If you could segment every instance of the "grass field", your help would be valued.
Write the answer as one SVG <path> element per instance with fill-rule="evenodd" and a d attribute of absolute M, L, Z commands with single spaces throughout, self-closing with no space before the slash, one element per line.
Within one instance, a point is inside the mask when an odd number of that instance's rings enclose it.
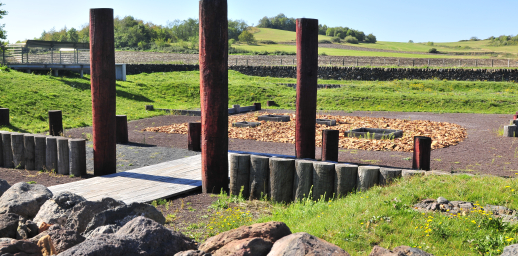
<path fill-rule="evenodd" d="M 379 41 L 374 44 L 367 43 L 351 44 L 343 43 L 341 44 L 367 48 L 398 51 L 419 52 L 427 53 L 431 48 L 435 48 L 440 52 L 446 53 L 451 52 L 495 52 L 500 53 L 497 57 L 517 59 L 518 46 L 501 46 L 503 47 L 488 46 L 488 40 L 482 40 L 480 41 L 446 42 L 434 42 L 433 46 L 422 43 L 393 42 Z M 408 53 L 392 53 L 333 49 L 320 48 L 319 53 L 324 52 L 329 55 L 340 56 L 369 56 L 413 58 L 487 58 L 491 56 L 480 55 L 476 56 L 466 55 L 453 56 L 449 55 L 424 55 Z M 295 42 L 296 38 L 295 32 L 264 28 L 253 28 L 255 38 L 259 41 L 268 40 L 276 42 Z M 236 45 L 236 47 L 252 51 L 282 51 L 295 52 L 295 47 L 279 44 L 267 45 L 263 44 L 259 44 L 255 46 L 241 45 Z M 319 40 L 329 40 L 333 37 L 319 35 Z"/>
<path fill-rule="evenodd" d="M 378 52 L 372 51 L 361 51 L 329 48 L 325 48 L 319 47 L 318 51 L 320 55 L 321 54 L 332 56 L 358 56 L 381 57 L 389 57 L 412 58 L 425 58 L 429 59 L 440 58 L 459 58 L 459 56 L 443 55 L 427 55 L 407 53 Z M 281 51 L 296 53 L 296 46 L 292 45 L 276 44 L 263 44 L 259 43 L 256 45 L 238 44 L 234 44 L 233 47 L 250 51 L 254 51 L 259 52 L 266 51 L 270 52 Z M 462 56 L 462 58 L 476 58 L 473 56 Z M 477 58 L 487 58 L 489 57 L 483 56 L 477 56 Z"/>
<path fill-rule="evenodd" d="M 331 84 L 342 84 L 342 88 L 318 90 L 318 109 L 323 110 L 405 111 L 416 112 L 512 113 L 518 109 L 518 89 L 515 82 L 473 82 L 430 80 L 366 81 L 348 81 L 322 80 L 318 83 Z M 63 122 L 66 129 L 92 125 L 90 81 L 88 76 L 82 79 L 70 72 L 68 77 L 56 77 L 45 75 L 36 75 L 13 71 L 7 72 L 5 68 L 0 71 L 0 107 L 10 108 L 11 127 L 2 127 L 17 131 L 38 133 L 48 129 L 48 110 L 63 110 Z M 126 115 L 132 120 L 164 114 L 158 111 L 145 111 L 143 106 L 151 104 L 158 108 L 183 109 L 199 108 L 199 71 L 177 72 L 128 75 L 126 82 L 117 81 L 117 115 Z M 229 107 L 234 104 L 250 105 L 256 102 L 264 103 L 268 100 L 275 100 L 281 109 L 295 109 L 295 90 L 276 83 L 296 83 L 295 79 L 246 76 L 234 71 L 229 71 Z"/>
<path fill-rule="evenodd" d="M 286 223 L 293 233 L 306 232 L 339 246 L 352 255 L 364 256 L 369 255 L 374 245 L 392 249 L 397 246 L 406 245 L 421 249 L 434 255 L 500 255 L 505 246 L 516 243 L 518 236 L 518 226 L 505 223 L 483 210 L 486 204 L 503 206 L 513 209 L 518 209 L 518 186 L 516 178 L 506 179 L 498 177 L 461 175 L 459 176 L 426 176 L 400 180 L 389 186 L 383 187 L 375 187 L 365 192 L 352 193 L 345 197 L 328 201 L 319 201 L 305 200 L 287 205 L 268 202 L 261 204 L 250 202 L 249 206 L 257 212 L 257 204 L 260 210 L 268 213 L 255 220 L 251 220 L 238 213 L 246 213 L 246 207 L 240 209 L 230 208 L 222 209 L 220 215 L 212 217 L 208 225 L 204 225 L 201 232 L 214 234 L 240 226 L 271 221 L 280 221 Z M 467 214 L 451 215 L 447 213 L 439 213 L 435 212 L 421 213 L 412 209 L 413 205 L 424 199 L 444 197 L 451 201 L 471 201 L 479 210 Z M 233 200 L 222 196 L 216 205 L 228 205 L 223 202 Z M 239 205 L 246 205 L 245 201 L 241 200 Z"/>

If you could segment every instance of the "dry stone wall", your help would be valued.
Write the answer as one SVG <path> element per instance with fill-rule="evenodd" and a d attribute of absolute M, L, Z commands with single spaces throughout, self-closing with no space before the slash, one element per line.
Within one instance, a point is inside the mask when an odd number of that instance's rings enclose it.
<path fill-rule="evenodd" d="M 349 80 L 386 81 L 404 79 L 422 79 L 426 80 L 430 79 L 468 81 L 518 81 L 518 69 L 430 69 L 408 68 L 375 68 L 353 67 L 319 67 L 319 71 L 318 75 L 319 79 L 340 80 Z M 237 71 L 246 75 L 268 77 L 296 78 L 297 68 L 294 66 L 229 66 L 229 69 Z M 158 64 L 127 64 L 126 71 L 129 75 L 134 74 L 160 72 L 190 71 L 199 70 L 199 65 L 180 65 Z"/>

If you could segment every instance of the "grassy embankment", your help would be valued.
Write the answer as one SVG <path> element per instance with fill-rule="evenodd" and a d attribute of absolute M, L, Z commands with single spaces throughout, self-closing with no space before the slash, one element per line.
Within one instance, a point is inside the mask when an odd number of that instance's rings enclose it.
<path fill-rule="evenodd" d="M 376 44 L 364 43 L 355 44 L 341 43 L 346 45 L 377 49 L 413 52 L 420 52 L 427 53 L 430 48 L 435 48 L 440 52 L 446 53 L 453 52 L 498 52 L 499 57 L 516 59 L 518 52 L 518 46 L 505 46 L 501 47 L 489 46 L 487 40 L 479 41 L 447 42 L 444 43 L 437 42 L 432 45 L 428 45 L 425 43 L 416 43 L 394 42 L 378 41 Z M 341 49 L 325 48 L 319 48 L 319 54 L 325 54 L 333 56 L 365 56 L 388 57 L 415 58 L 458 58 L 471 59 L 476 58 L 480 59 L 489 58 L 489 55 L 446 55 L 442 54 L 432 55 L 426 55 L 410 53 L 397 53 L 383 52 L 361 51 Z M 255 28 L 252 30 L 257 41 L 269 40 L 275 42 L 295 42 L 296 37 L 295 32 L 264 28 Z M 255 45 L 240 44 L 232 45 L 236 48 L 252 51 L 260 52 L 265 51 L 272 52 L 277 51 L 292 52 L 296 52 L 296 46 L 279 44 L 265 44 L 259 43 Z M 331 40 L 331 37 L 319 35 L 319 40 Z"/>
<path fill-rule="evenodd" d="M 352 193 L 345 197 L 326 202 L 322 200 L 317 202 L 310 200 L 305 200 L 287 205 L 280 204 L 249 202 L 220 195 L 220 199 L 212 207 L 220 207 L 218 212 L 208 217 L 207 224 L 197 224 L 195 228 L 185 231 L 188 235 L 202 240 L 206 237 L 244 225 L 272 221 L 284 221 L 293 232 L 306 232 L 326 240 L 341 247 L 352 255 L 368 255 L 375 244 L 392 249 L 403 244 L 418 248 L 435 255 L 500 255 L 505 246 L 516 243 L 518 236 L 518 226 L 505 223 L 483 210 L 486 204 L 503 206 L 513 209 L 518 209 L 518 186 L 516 178 L 508 179 L 497 177 L 490 177 L 459 175 L 461 176 L 431 176 L 415 177 L 409 180 L 400 180 L 387 187 L 375 187 L 365 192 Z M 413 205 L 424 199 L 431 198 L 436 199 L 441 196 L 451 201 L 468 201 L 475 204 L 476 210 L 468 214 L 462 213 L 455 215 L 435 212 L 421 213 L 413 210 Z M 254 211 L 269 212 L 256 219 L 251 217 Z M 238 202 L 233 205 L 227 202 Z"/>
<path fill-rule="evenodd" d="M 436 112 L 493 113 L 512 113 L 518 108 L 517 104 L 518 90 L 514 82 L 472 82 L 428 80 L 372 81 L 346 81 L 320 80 L 321 84 L 343 84 L 343 88 L 318 90 L 318 109 L 323 110 L 337 110 Z M 0 73 L 0 107 L 10 108 L 11 126 L 1 128 L 26 132 L 42 132 L 47 130 L 48 110 L 62 110 L 65 129 L 92 125 L 90 81 L 88 76 L 82 79 L 73 74 L 68 77 L 57 77 L 29 74 L 13 71 L 7 72 L 4 68 Z M 117 114 L 127 116 L 131 120 L 165 114 L 158 111 L 145 111 L 143 106 L 151 104 L 158 108 L 183 109 L 199 108 L 199 71 L 179 72 L 129 75 L 126 82 L 117 81 Z M 248 76 L 229 70 L 229 106 L 234 104 L 247 105 L 257 102 L 276 101 L 281 109 L 295 109 L 295 90 L 275 83 L 296 83 L 296 79 L 270 78 Z"/>

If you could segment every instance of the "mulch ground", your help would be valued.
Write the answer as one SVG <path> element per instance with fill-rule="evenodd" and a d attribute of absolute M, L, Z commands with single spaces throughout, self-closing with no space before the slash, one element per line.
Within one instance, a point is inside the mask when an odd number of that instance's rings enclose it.
<path fill-rule="evenodd" d="M 382 112 L 356 112 L 348 113 L 337 111 L 326 111 L 319 114 L 326 115 L 335 115 L 356 117 L 387 118 L 406 120 L 416 120 L 454 123 L 466 129 L 467 137 L 456 145 L 434 149 L 431 154 L 431 169 L 438 170 L 513 177 L 518 171 L 518 147 L 517 138 L 508 138 L 499 136 L 498 131 L 511 119 L 513 115 L 491 114 L 446 114 L 424 113 Z M 187 194 L 178 196 L 169 200 L 169 210 L 162 206 L 157 207 L 166 215 L 171 216 L 169 226 L 173 229 L 184 232 L 193 232 L 192 224 L 207 222 L 207 216 L 210 212 L 208 207 L 217 200 L 217 197 L 202 194 L 201 189 Z M 129 138 L 131 142 L 167 147 L 183 148 L 187 150 L 187 135 L 141 131 L 146 128 L 201 121 L 200 117 L 167 115 L 128 122 Z M 341 149 L 339 153 L 339 162 L 388 166 L 404 168 L 411 168 L 412 162 L 412 152 L 390 151 L 374 151 L 358 149 Z M 71 177 L 33 171 L 5 169 L 0 167 L 0 179 L 5 179 L 11 184 L 22 181 L 33 182 L 47 186 L 61 184 L 80 180 L 88 177 Z M 229 150 L 290 155 L 294 155 L 295 149 L 294 144 L 229 138 Z M 65 131 L 65 137 L 85 138 L 92 133 L 92 127 L 84 127 Z M 293 111 L 281 110 L 262 110 L 261 113 L 293 113 Z M 316 158 L 320 158 L 321 151 L 318 147 L 315 152 Z"/>

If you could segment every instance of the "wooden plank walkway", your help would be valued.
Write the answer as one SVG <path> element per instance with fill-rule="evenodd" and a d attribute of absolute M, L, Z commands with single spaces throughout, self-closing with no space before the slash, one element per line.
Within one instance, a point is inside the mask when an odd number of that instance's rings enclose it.
<path fill-rule="evenodd" d="M 75 182 L 48 187 L 49 190 L 56 194 L 60 192 L 68 191 L 82 196 L 91 201 L 99 200 L 106 197 L 110 197 L 124 202 L 127 204 L 135 202 L 150 202 L 157 199 L 169 197 L 196 189 L 202 185 L 201 178 L 201 155 L 194 156 L 158 164 L 109 175 L 87 179 Z"/>

